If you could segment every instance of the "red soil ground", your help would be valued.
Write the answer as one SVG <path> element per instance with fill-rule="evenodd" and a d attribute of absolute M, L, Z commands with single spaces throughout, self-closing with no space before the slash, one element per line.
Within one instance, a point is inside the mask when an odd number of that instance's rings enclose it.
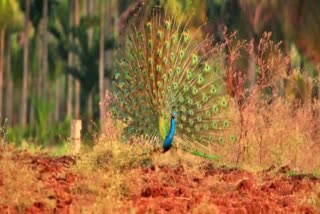
<path fill-rule="evenodd" d="M 275 173 L 273 168 L 260 173 L 254 174 L 238 169 L 216 168 L 209 164 L 200 169 L 205 171 L 205 175 L 198 177 L 187 174 L 182 166 L 171 168 L 167 166 L 163 166 L 159 168 L 157 174 L 154 167 L 147 168 L 135 169 L 141 175 L 135 183 L 136 184 L 129 197 L 129 203 L 124 203 L 123 211 L 129 210 L 129 204 L 135 208 L 138 213 L 145 213 L 149 211 L 157 213 L 189 213 L 191 212 L 204 213 L 206 209 L 208 213 L 318 213 L 320 212 L 303 200 L 306 195 L 313 191 L 313 187 L 320 182 L 319 179 L 309 175 L 302 175 L 289 177 L 284 175 L 290 168 L 284 167 Z M 70 211 L 77 212 L 83 204 L 87 204 L 94 203 L 94 197 L 84 197 L 84 196 L 71 190 L 74 184 L 79 181 L 80 177 L 73 172 L 70 168 L 75 162 L 74 158 L 67 156 L 56 158 L 27 155 L 27 153 L 18 159 L 27 159 L 32 160 L 26 162 L 32 170 L 36 171 L 38 182 L 42 182 L 44 186 L 51 194 L 47 195 L 47 199 L 55 201 L 56 206 L 53 210 L 49 210 L 45 200 L 36 201 L 27 209 L 26 213 L 69 213 Z M 0 205 L 0 213 L 19 213 L 15 208 L 4 204 Z M 5 189 L 3 182 L 3 178 L 0 169 L 0 198 Z M 159 178 L 159 171 L 163 177 Z M 320 199 L 320 194 L 316 196 Z"/>

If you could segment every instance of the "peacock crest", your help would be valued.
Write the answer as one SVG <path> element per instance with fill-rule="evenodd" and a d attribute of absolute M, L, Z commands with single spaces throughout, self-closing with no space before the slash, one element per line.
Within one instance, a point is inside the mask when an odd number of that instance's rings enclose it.
<path fill-rule="evenodd" d="M 208 37 L 202 37 L 201 27 L 195 30 L 188 30 L 188 20 L 185 25 L 178 19 L 174 18 L 159 10 L 154 10 L 147 20 L 128 27 L 123 41 L 118 50 L 118 66 L 114 78 L 115 101 L 114 112 L 117 118 L 124 119 L 127 125 L 125 132 L 126 136 L 141 135 L 160 143 L 164 140 L 170 129 L 170 121 L 172 113 L 176 111 L 176 126 L 174 142 L 183 144 L 200 146 L 206 148 L 210 145 L 218 145 L 227 140 L 235 141 L 234 135 L 226 137 L 224 133 L 230 126 L 230 122 L 227 118 L 228 106 L 228 99 L 225 92 L 223 77 L 224 57 L 223 53 L 214 48 L 212 38 Z"/>

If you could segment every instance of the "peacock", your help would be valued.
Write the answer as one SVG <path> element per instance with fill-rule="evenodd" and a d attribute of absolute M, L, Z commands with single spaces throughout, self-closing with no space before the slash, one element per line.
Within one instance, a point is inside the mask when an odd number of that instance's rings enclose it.
<path fill-rule="evenodd" d="M 229 98 L 226 94 L 223 69 L 224 61 L 224 54 L 217 48 L 213 48 L 213 40 L 210 36 L 202 37 L 202 26 L 195 30 L 187 29 L 190 19 L 183 24 L 181 19 L 170 16 L 165 11 L 154 10 L 146 19 L 127 27 L 123 40 L 118 48 L 117 67 L 114 76 L 114 102 L 113 111 L 116 117 L 124 120 L 127 125 L 125 129 L 125 137 L 142 136 L 157 144 L 161 141 L 164 152 L 169 150 L 173 144 L 178 144 L 188 148 L 202 148 L 207 150 L 212 145 L 221 145 L 228 141 L 235 141 L 235 135 L 226 136 L 225 131 L 229 129 L 231 125 L 228 115 Z"/>

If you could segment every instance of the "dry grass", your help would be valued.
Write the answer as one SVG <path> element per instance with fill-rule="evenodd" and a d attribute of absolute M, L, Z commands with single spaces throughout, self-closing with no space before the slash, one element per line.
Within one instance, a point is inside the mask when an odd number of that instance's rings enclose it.
<path fill-rule="evenodd" d="M 260 170 L 267 168 L 273 165 L 277 167 L 288 165 L 299 172 L 317 173 L 320 169 L 320 158 L 318 155 L 320 150 L 319 133 L 317 127 L 320 121 L 319 116 L 315 116 L 314 112 L 320 110 L 320 102 L 308 103 L 298 108 L 293 107 L 292 104 L 279 98 L 275 100 L 270 104 L 263 103 L 259 101 L 251 104 L 242 112 L 244 122 L 241 127 L 240 123 L 234 125 L 234 131 L 240 136 L 243 131 L 242 138 L 233 144 L 225 145 L 216 152 L 220 152 L 221 162 L 233 165 L 239 165 L 246 168 Z M 240 160 L 236 159 L 240 156 Z"/>
<path fill-rule="evenodd" d="M 5 191 L 0 191 L 0 205 L 7 205 L 10 207 L 15 207 L 17 211 L 22 212 L 26 209 L 32 205 L 32 204 L 40 195 L 42 187 L 37 181 L 36 174 L 31 169 L 27 167 L 26 163 L 22 162 L 21 158 L 24 154 L 24 152 L 15 150 L 13 148 L 5 147 L 0 147 L 0 183 L 6 188 L 2 189 Z"/>

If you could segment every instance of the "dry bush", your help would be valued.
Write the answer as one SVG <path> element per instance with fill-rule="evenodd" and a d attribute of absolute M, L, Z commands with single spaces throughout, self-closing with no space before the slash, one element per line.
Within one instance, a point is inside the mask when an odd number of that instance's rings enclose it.
<path fill-rule="evenodd" d="M 234 112 L 232 116 L 234 123 L 233 130 L 238 136 L 237 142 L 225 145 L 218 151 L 222 159 L 221 162 L 229 164 L 244 165 L 250 168 L 259 168 L 263 167 L 288 165 L 302 171 L 314 172 L 320 169 L 318 154 L 320 145 L 320 133 L 318 130 L 320 119 L 319 113 L 320 109 L 319 101 L 313 99 L 312 94 L 313 81 L 311 77 L 307 75 L 308 71 L 292 70 L 290 67 L 290 59 L 280 51 L 280 43 L 276 44 L 270 38 L 271 34 L 265 33 L 256 47 L 252 41 L 248 44 L 239 42 L 233 45 L 231 40 L 226 39 L 229 56 L 227 75 L 227 86 L 234 101 L 233 106 Z M 252 80 L 252 76 L 249 77 L 248 72 L 242 71 L 237 65 L 241 59 L 240 53 L 246 51 L 248 56 L 253 58 L 255 63 L 255 80 L 254 85 L 247 84 Z"/>
<path fill-rule="evenodd" d="M 102 139 L 115 140 L 120 138 L 121 132 L 121 125 L 116 125 L 117 121 L 114 121 L 113 118 L 110 107 L 113 100 L 112 95 L 112 93 L 107 90 L 106 89 L 105 98 L 103 104 L 104 105 L 106 110 L 103 115 L 104 116 L 103 125 L 101 133 L 101 137 Z"/>

